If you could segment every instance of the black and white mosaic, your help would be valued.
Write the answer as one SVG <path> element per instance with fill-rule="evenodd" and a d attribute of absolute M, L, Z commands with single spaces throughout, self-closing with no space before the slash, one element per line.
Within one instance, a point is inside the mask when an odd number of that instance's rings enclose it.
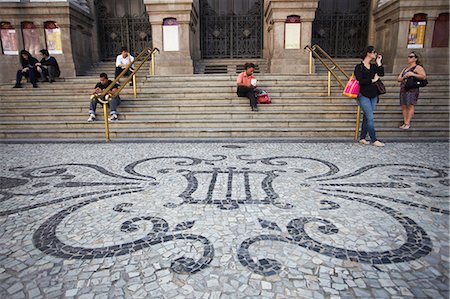
<path fill-rule="evenodd" d="M 114 169 L 93 163 L 41 163 L 37 166 L 23 164 L 5 168 L 0 177 L 0 216 L 5 227 L 0 237 L 3 246 L 10 243 L 28 249 L 29 263 L 24 269 L 33 269 L 41 258 L 65 268 L 75 265 L 82 268 L 109 260 L 111 269 L 122 262 L 139 260 L 138 266 L 119 271 L 123 275 L 130 272 L 145 281 L 144 271 L 152 270 L 152 277 L 163 271 L 165 277 L 147 282 L 156 284 L 155 289 L 145 291 L 145 296 L 158 295 L 169 298 L 171 293 L 194 298 L 195 290 L 204 294 L 209 287 L 232 298 L 240 288 L 253 290 L 242 296 L 272 297 L 278 294 L 289 297 L 320 298 L 320 294 L 366 297 L 404 295 L 421 296 L 411 282 L 415 280 L 414 275 L 391 287 L 372 282 L 375 276 L 387 278 L 381 272 L 389 274 L 392 269 L 419 268 L 428 263 L 443 284 L 421 294 L 441 296 L 448 293 L 448 267 L 441 268 L 442 264 L 449 261 L 448 249 L 449 187 L 448 167 L 409 162 L 339 163 L 339 158 L 327 159 L 313 150 L 300 155 L 282 151 L 278 154 L 250 154 L 253 144 L 220 146 L 206 145 L 214 150 L 184 150 L 181 145 L 172 144 L 171 155 L 142 154 L 140 159 L 115 164 Z M 1 252 L 0 278 L 5 280 L 5 288 L 0 288 L 0 294 L 11 296 L 31 295 L 14 285 L 23 282 L 9 268 L 16 260 L 13 253 L 5 247 Z M 347 279 L 335 272 L 343 271 L 368 274 Z M 160 261 L 156 266 L 144 259 L 148 254 Z M 184 276 L 183 282 L 175 283 L 174 275 Z M 21 233 L 29 242 L 14 240 Z M 250 286 L 249 275 L 259 286 Z M 366 286 L 374 283 L 374 290 Z M 78 296 L 84 292 L 76 288 Z M 115 297 L 109 290 L 107 297 Z M 177 290 L 177 284 L 186 291 Z M 97 269 L 89 272 L 95 276 Z M 32 273 L 40 273 L 38 267 Z M 128 294 L 137 294 L 137 289 Z M 224 284 L 230 286 L 226 292 Z"/>

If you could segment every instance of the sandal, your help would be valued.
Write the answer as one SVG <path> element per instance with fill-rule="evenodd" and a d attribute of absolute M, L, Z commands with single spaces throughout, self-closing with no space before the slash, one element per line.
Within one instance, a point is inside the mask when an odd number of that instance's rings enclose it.
<path fill-rule="evenodd" d="M 405 122 L 405 124 L 400 127 L 400 128 L 404 130 L 408 130 L 410 128 L 410 124 L 406 124 Z"/>

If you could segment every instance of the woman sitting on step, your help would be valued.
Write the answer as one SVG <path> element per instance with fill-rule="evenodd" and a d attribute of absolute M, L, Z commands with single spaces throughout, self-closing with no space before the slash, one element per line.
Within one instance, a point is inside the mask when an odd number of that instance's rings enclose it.
<path fill-rule="evenodd" d="M 244 71 L 239 74 L 236 81 L 237 85 L 237 95 L 240 97 L 245 97 L 249 98 L 252 111 L 256 112 L 258 111 L 257 104 L 257 97 L 255 93 L 257 84 L 257 80 L 253 74 L 254 73 L 255 65 L 252 63 L 246 63 L 244 66 Z"/>

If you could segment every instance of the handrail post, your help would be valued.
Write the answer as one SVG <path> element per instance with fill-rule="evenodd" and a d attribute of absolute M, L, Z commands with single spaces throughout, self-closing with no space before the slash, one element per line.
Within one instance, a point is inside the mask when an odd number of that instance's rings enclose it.
<path fill-rule="evenodd" d="M 155 76 L 155 56 L 154 51 L 152 51 L 151 56 L 151 75 L 154 76 Z"/>
<path fill-rule="evenodd" d="M 328 93 L 328 97 L 332 96 L 331 95 L 331 73 L 332 72 L 328 71 L 328 83 L 327 87 L 328 87 L 327 89 Z"/>
<path fill-rule="evenodd" d="M 133 88 L 134 98 L 137 98 L 137 91 L 136 80 L 137 82 L 136 78 L 136 74 L 134 74 L 133 77 Z"/>
<path fill-rule="evenodd" d="M 361 109 L 359 105 L 358 104 L 356 119 L 355 136 L 355 141 L 359 140 L 358 139 L 360 123 L 360 115 Z"/>
<path fill-rule="evenodd" d="M 105 124 L 105 130 L 106 142 L 110 142 L 109 127 L 108 119 L 107 108 L 107 103 L 103 103 L 104 120 Z"/>
<path fill-rule="evenodd" d="M 313 55 L 312 51 L 309 51 L 309 74 L 312 74 L 312 61 Z"/>

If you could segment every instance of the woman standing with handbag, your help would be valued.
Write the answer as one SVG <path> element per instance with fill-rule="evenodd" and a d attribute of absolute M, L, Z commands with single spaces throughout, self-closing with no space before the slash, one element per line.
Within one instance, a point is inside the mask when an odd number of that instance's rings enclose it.
<path fill-rule="evenodd" d="M 379 147 L 386 145 L 377 139 L 374 122 L 374 113 L 378 98 L 379 92 L 375 83 L 384 75 L 384 68 L 382 65 L 382 56 L 377 54 L 373 46 L 368 46 L 361 55 L 362 62 L 355 67 L 354 74 L 356 79 L 359 83 L 360 87 L 360 91 L 357 98 L 358 105 L 360 106 L 364 113 L 359 142 L 365 145 L 371 143 L 365 139 L 368 132 L 373 145 Z M 373 59 L 376 59 L 376 64 L 370 64 Z"/>
<path fill-rule="evenodd" d="M 411 52 L 408 56 L 408 66 L 403 69 L 400 73 L 397 80 L 400 82 L 400 104 L 402 107 L 403 121 L 403 125 L 400 126 L 400 129 L 408 130 L 410 127 L 411 120 L 414 114 L 414 107 L 417 103 L 419 95 L 419 88 L 412 88 L 406 91 L 405 85 L 408 78 L 413 77 L 420 80 L 426 80 L 426 75 L 425 71 L 423 67 L 420 63 L 417 55 L 415 52 Z"/>

